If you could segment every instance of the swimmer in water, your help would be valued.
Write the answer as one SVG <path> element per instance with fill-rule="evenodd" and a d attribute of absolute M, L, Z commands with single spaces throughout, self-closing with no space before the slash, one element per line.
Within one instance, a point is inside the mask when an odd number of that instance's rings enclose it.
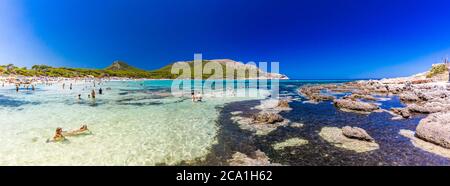
<path fill-rule="evenodd" d="M 195 102 L 196 101 L 195 92 L 193 91 L 191 91 L 191 94 L 192 102 Z"/>
<path fill-rule="evenodd" d="M 47 143 L 50 142 L 60 142 L 65 140 L 65 138 L 63 134 L 62 135 L 62 131 L 63 133 L 62 128 L 58 127 L 56 130 L 55 134 L 51 140 L 49 139 L 48 138 Z"/>
<path fill-rule="evenodd" d="M 87 125 L 83 125 L 78 129 L 77 129 L 69 131 L 64 131 L 61 133 L 65 136 L 75 136 L 85 134 L 89 134 L 90 131 L 89 130 L 87 127 Z"/>
<path fill-rule="evenodd" d="M 95 90 L 92 90 L 91 95 L 91 96 L 94 100 L 96 96 Z"/>

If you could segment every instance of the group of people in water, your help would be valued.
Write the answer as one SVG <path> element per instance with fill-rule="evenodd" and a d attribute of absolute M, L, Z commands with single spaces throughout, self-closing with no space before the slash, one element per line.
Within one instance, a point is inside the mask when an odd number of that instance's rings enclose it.
<path fill-rule="evenodd" d="M 31 86 L 31 89 L 33 92 L 35 90 L 35 86 L 32 84 L 24 84 L 23 87 L 24 88 L 27 90 L 29 90 Z M 17 84 L 16 85 L 16 92 L 19 92 L 19 90 L 21 86 L 21 84 L 19 83 Z"/>
<path fill-rule="evenodd" d="M 48 139 L 47 142 L 58 142 L 65 141 L 66 139 L 66 137 L 72 136 L 76 136 L 80 135 L 89 134 L 90 132 L 86 125 L 82 125 L 79 129 L 76 129 L 68 131 L 63 131 L 63 129 L 59 127 L 56 129 L 55 134 L 52 139 Z"/>
<path fill-rule="evenodd" d="M 195 94 L 195 91 L 192 90 L 191 93 L 191 97 L 193 102 L 201 102 L 202 100 L 202 94 L 198 93 L 199 94 Z"/>

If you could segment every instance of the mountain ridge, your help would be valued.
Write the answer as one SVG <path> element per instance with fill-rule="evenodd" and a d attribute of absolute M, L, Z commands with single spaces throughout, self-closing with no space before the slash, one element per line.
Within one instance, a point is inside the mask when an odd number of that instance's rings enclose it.
<path fill-rule="evenodd" d="M 187 63 L 191 70 L 191 78 L 194 78 L 193 73 L 194 61 L 182 61 L 174 62 L 155 70 L 144 70 L 130 65 L 126 62 L 121 60 L 116 60 L 110 65 L 102 69 L 77 68 L 63 67 L 54 67 L 46 65 L 35 65 L 30 69 L 17 67 L 11 64 L 5 65 L 0 65 L 0 75 L 42 76 L 59 77 L 85 77 L 89 76 L 98 77 L 122 77 L 137 78 L 160 79 L 175 79 L 180 76 L 177 74 L 172 74 L 172 65 L 179 63 Z M 257 67 L 257 66 L 245 64 L 229 59 L 215 59 L 211 60 L 202 60 L 202 67 L 211 62 L 221 65 L 223 77 L 219 79 L 223 79 L 227 73 L 227 67 L 232 70 L 233 70 L 234 78 L 239 79 L 251 79 L 255 78 L 266 79 L 288 79 L 288 77 L 282 74 L 265 72 Z M 210 78 L 214 74 L 202 74 L 202 78 L 206 79 Z M 238 74 L 239 71 L 244 73 Z"/>

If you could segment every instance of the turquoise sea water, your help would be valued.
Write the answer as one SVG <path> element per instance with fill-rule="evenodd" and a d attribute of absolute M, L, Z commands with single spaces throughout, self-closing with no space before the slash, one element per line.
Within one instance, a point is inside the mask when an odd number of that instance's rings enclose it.
<path fill-rule="evenodd" d="M 203 102 L 193 103 L 189 97 L 175 97 L 170 94 L 170 87 L 173 81 L 156 80 L 152 81 L 138 81 L 106 82 L 94 88 L 103 88 L 103 95 L 97 95 L 95 101 L 87 97 L 93 87 L 93 83 L 87 82 L 74 82 L 73 89 L 69 91 L 69 83 L 65 82 L 65 90 L 61 83 L 50 86 L 38 85 L 34 91 L 22 88 L 17 93 L 14 86 L 0 87 L 0 165 L 147 165 L 166 164 L 170 165 L 201 158 L 209 152 L 211 146 L 216 143 L 217 121 L 220 106 L 234 101 L 264 98 L 268 92 L 258 97 L 247 98 L 243 97 L 221 97 L 214 93 L 204 95 Z M 52 137 L 56 128 L 61 127 L 66 130 L 79 128 L 83 124 L 87 124 L 93 135 L 88 135 L 73 137 L 62 143 L 46 143 L 46 140 Z M 254 86 L 250 91 L 257 91 Z M 81 94 L 81 101 L 77 98 Z"/>
<path fill-rule="evenodd" d="M 92 82 L 75 82 L 72 90 L 68 90 L 69 82 L 62 90 L 62 83 L 50 86 L 38 85 L 35 91 L 22 88 L 17 93 L 14 86 L 0 87 L 0 165 L 177 165 L 181 164 L 196 165 L 224 165 L 234 152 L 251 153 L 258 149 L 266 153 L 272 161 L 286 165 L 450 165 L 448 159 L 419 149 L 413 146 L 409 140 L 398 133 L 401 129 L 414 130 L 423 115 L 418 115 L 406 120 L 393 120 L 389 113 L 374 113 L 367 115 L 343 112 L 337 109 L 329 102 L 314 104 L 304 103 L 305 99 L 297 93 L 298 88 L 306 84 L 331 83 L 342 83 L 350 80 L 279 80 L 279 96 L 290 97 L 294 100 L 290 104 L 292 111 L 279 113 L 291 122 L 304 123 L 302 128 L 280 127 L 266 136 L 253 136 L 247 131 L 240 129 L 231 119 L 231 112 L 241 111 L 246 117 L 258 111 L 251 108 L 259 104 L 259 99 L 265 99 L 272 91 L 262 90 L 247 81 L 240 81 L 236 84 L 237 92 L 246 86 L 249 93 L 259 92 L 258 97 L 240 97 L 226 90 L 226 98 L 217 90 L 203 94 L 203 102 L 192 103 L 189 90 L 184 97 L 174 97 L 171 93 L 172 80 L 155 80 L 153 81 L 136 81 L 106 82 L 94 88 L 98 91 L 99 86 L 103 89 L 104 95 L 98 95 L 95 101 L 87 97 L 94 87 Z M 380 149 L 365 153 L 358 153 L 335 147 L 317 136 L 322 127 L 342 127 L 347 125 L 357 126 L 366 130 L 380 145 Z M 72 137 L 62 143 L 46 143 L 46 140 L 52 137 L 57 126 L 67 130 L 79 128 L 84 123 L 92 131 L 91 135 Z M 271 148 L 274 143 L 297 137 L 310 141 L 307 145 L 277 150 Z M 393 96 L 378 102 L 382 108 L 403 107 L 397 96 Z M 77 99 L 79 93 L 83 99 Z"/>

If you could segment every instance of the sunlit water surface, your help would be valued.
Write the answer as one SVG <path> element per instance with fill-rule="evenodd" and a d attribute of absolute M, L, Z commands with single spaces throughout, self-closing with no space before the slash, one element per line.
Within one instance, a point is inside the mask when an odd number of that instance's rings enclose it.
<path fill-rule="evenodd" d="M 97 95 L 95 102 L 87 97 L 93 87 L 93 83 L 79 83 L 74 85 L 71 91 L 67 82 L 64 91 L 61 84 L 50 86 L 38 85 L 35 91 L 22 89 L 17 93 L 14 86 L 0 87 L 0 165 L 153 165 L 162 164 L 173 165 L 182 161 L 186 162 L 203 157 L 210 151 L 211 146 L 217 143 L 216 134 L 218 129 L 217 120 L 219 112 L 218 107 L 230 102 L 257 98 L 206 98 L 200 103 L 194 103 L 188 98 L 174 97 L 170 95 L 171 81 L 128 81 L 124 82 L 107 82 L 99 86 L 103 89 L 104 95 Z M 93 135 L 70 137 L 64 143 L 46 143 L 46 140 L 52 137 L 56 128 L 61 127 L 66 130 L 79 128 L 83 124 L 87 124 Z M 81 94 L 82 99 L 78 101 L 77 94 Z"/>

